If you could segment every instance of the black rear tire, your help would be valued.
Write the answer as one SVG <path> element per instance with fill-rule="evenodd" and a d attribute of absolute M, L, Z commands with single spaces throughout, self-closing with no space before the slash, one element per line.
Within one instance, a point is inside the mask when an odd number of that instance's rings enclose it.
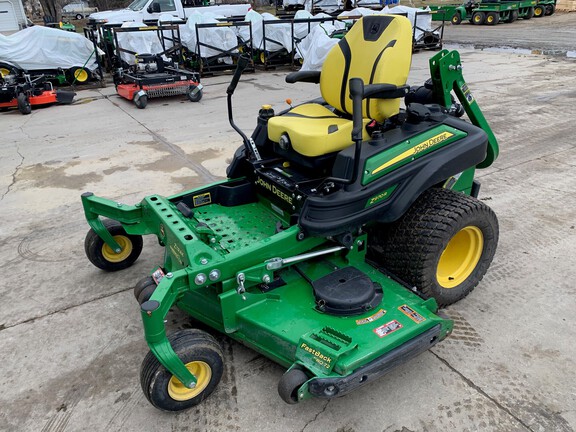
<path fill-rule="evenodd" d="M 394 274 L 427 296 L 435 298 L 440 307 L 452 304 L 468 295 L 478 284 L 485 274 L 494 256 L 498 240 L 498 223 L 495 213 L 486 205 L 477 199 L 459 192 L 443 189 L 430 189 L 422 194 L 401 219 L 385 229 L 384 235 L 375 235 L 375 245 L 373 249 L 373 258 Z"/>
<path fill-rule="evenodd" d="M 474 13 L 471 20 L 474 25 L 480 25 L 484 24 L 485 20 L 485 14 L 482 12 L 474 12 Z"/>
<path fill-rule="evenodd" d="M 144 359 L 141 367 L 140 378 L 143 391 L 149 402 L 158 409 L 171 412 L 183 410 L 199 404 L 213 392 L 220 381 L 223 373 L 223 354 L 220 346 L 214 338 L 206 332 L 195 329 L 189 329 L 176 332 L 167 337 L 176 354 L 189 369 L 199 371 L 196 373 L 198 380 L 196 390 L 186 388 L 167 370 L 160 363 L 151 351 L 147 355 Z"/>
<path fill-rule="evenodd" d="M 528 20 L 530 20 L 534 15 L 534 7 L 530 7 L 527 12 L 523 19 Z"/>
<path fill-rule="evenodd" d="M 454 25 L 458 25 L 461 24 L 462 18 L 459 12 L 455 12 L 451 19 L 451 23 Z"/>
<path fill-rule="evenodd" d="M 499 23 L 500 17 L 498 13 L 494 12 L 489 12 L 486 16 L 486 22 L 484 22 L 488 25 L 496 25 Z"/>
<path fill-rule="evenodd" d="M 518 10 L 513 10 L 512 12 L 511 10 L 509 21 L 507 22 L 512 23 L 518 20 L 519 15 Z"/>
<path fill-rule="evenodd" d="M 109 272 L 118 271 L 130 267 L 137 259 L 142 251 L 143 245 L 142 236 L 127 234 L 120 222 L 113 220 L 105 219 L 103 223 L 105 227 L 115 239 L 123 248 L 121 252 L 117 254 L 99 237 L 93 229 L 90 229 L 85 238 L 85 251 L 86 255 L 92 264 L 101 269 Z"/>
<path fill-rule="evenodd" d="M 17 103 L 18 109 L 23 115 L 27 115 L 31 113 L 31 105 L 29 99 L 24 93 L 20 93 L 17 97 Z"/>
<path fill-rule="evenodd" d="M 546 16 L 553 15 L 555 11 L 555 5 L 553 4 L 548 4 L 550 5 L 546 5 L 545 14 Z"/>
<path fill-rule="evenodd" d="M 534 8 L 534 17 L 539 18 L 543 17 L 544 16 L 546 11 L 546 7 L 543 5 L 536 5 Z"/>
<path fill-rule="evenodd" d="M 294 404 L 298 403 L 298 390 L 309 378 L 302 370 L 297 368 L 294 368 L 284 373 L 280 380 L 278 384 L 278 392 L 280 396 L 283 401 L 289 404 Z"/>

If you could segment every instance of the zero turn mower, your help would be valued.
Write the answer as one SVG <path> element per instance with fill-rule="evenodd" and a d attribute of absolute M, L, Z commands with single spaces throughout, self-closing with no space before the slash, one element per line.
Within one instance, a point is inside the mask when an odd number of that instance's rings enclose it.
<path fill-rule="evenodd" d="M 166 335 L 165 319 L 172 306 L 288 368 L 278 383 L 279 396 L 289 404 L 312 397 L 329 398 L 345 395 L 434 346 L 450 334 L 454 323 L 437 310 L 467 296 L 479 283 L 492 261 L 498 241 L 498 222 L 493 211 L 477 199 L 480 183 L 474 179 L 475 169 L 489 167 L 498 155 L 498 144 L 462 75 L 459 52 L 442 50 L 430 60 L 431 79 L 423 86 L 410 89 L 406 84 L 411 61 L 412 35 L 410 22 L 402 16 L 376 15 L 363 17 L 329 53 L 321 72 L 297 72 L 287 75 L 287 82 L 320 83 L 322 98 L 277 113 L 267 104 L 260 110 L 256 129 L 249 138 L 233 123 L 231 99 L 247 59 L 241 60 L 227 92 L 230 124 L 244 139 L 227 171 L 228 179 L 172 196 L 150 195 L 135 205 L 125 205 L 84 192 L 82 200 L 90 230 L 85 240 L 85 251 L 93 265 L 108 272 L 123 269 L 134 263 L 142 249 L 142 234 L 154 234 L 165 248 L 164 260 L 133 290 L 141 309 L 146 341 L 151 348 L 141 367 L 142 390 L 152 405 L 163 410 L 178 411 L 198 404 L 212 393 L 222 376 L 224 357 L 215 338 L 200 330 L 184 330 Z M 471 122 L 459 118 L 465 111 Z M 408 108 L 399 108 L 403 98 Z"/>
<path fill-rule="evenodd" d="M 0 109 L 17 108 L 24 115 L 31 113 L 32 106 L 47 105 L 57 103 L 68 104 L 72 103 L 75 93 L 70 91 L 54 90 L 52 85 L 43 75 L 33 78 L 22 70 L 14 74 L 10 73 L 6 74 L 0 74 Z"/>

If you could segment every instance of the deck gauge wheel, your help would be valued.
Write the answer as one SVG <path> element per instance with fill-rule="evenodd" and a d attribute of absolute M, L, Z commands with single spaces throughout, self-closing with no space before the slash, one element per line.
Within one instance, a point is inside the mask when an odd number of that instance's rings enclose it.
<path fill-rule="evenodd" d="M 140 377 L 142 388 L 146 397 L 153 406 L 164 411 L 180 411 L 199 404 L 213 392 L 220 381 L 223 373 L 223 356 L 221 348 L 217 341 L 210 335 L 203 331 L 195 329 L 187 329 L 170 334 L 168 339 L 174 351 L 187 368 L 198 379 L 194 388 L 188 388 L 162 365 L 151 351 L 147 355 L 142 362 Z"/>
<path fill-rule="evenodd" d="M 112 220 L 104 220 L 103 223 L 105 227 L 110 233 L 121 248 L 121 252 L 116 252 L 101 239 L 92 228 L 90 229 L 85 238 L 85 253 L 89 260 L 97 267 L 103 270 L 111 272 L 121 270 L 130 267 L 137 259 L 142 251 L 143 245 L 142 235 L 131 235 L 127 233 L 119 222 Z"/>

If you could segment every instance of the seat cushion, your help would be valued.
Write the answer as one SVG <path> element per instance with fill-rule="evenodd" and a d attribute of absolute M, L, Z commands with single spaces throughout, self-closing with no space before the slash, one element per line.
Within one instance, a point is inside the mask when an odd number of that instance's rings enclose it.
<path fill-rule="evenodd" d="M 271 141 L 278 143 L 282 134 L 287 134 L 294 150 L 304 156 L 313 157 L 339 151 L 349 146 L 353 143 L 351 135 L 353 126 L 353 121 L 339 117 L 323 105 L 312 103 L 296 106 L 286 114 L 270 118 L 268 122 L 268 136 Z M 367 140 L 369 136 L 363 127 L 363 139 Z M 364 119 L 364 127 L 370 120 Z"/>

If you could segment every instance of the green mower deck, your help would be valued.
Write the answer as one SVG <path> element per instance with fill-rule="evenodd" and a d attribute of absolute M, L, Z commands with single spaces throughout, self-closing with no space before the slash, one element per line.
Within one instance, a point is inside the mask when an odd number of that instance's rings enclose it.
<path fill-rule="evenodd" d="M 298 239 L 299 228 L 295 226 L 275 234 L 277 225 L 286 223 L 273 211 L 269 202 L 265 201 L 228 207 L 217 204 L 210 204 L 197 208 L 192 218 L 185 217 L 171 201 L 179 201 L 184 197 L 203 197 L 206 188 L 166 199 L 157 195 L 149 196 L 136 206 L 120 206 L 89 194 L 82 197 L 87 217 L 93 227 L 97 226 L 97 215 L 105 214 L 123 222 L 127 232 L 141 232 L 157 228 L 156 235 L 167 248 L 163 269 L 166 273 L 148 301 L 141 305 L 147 343 L 161 363 L 187 386 L 196 380 L 174 354 L 166 339 L 164 321 L 170 308 L 174 304 L 196 318 L 287 367 L 302 366 L 315 373 L 315 378 L 299 391 L 298 401 L 312 396 L 329 397 L 345 394 L 368 379 L 383 374 L 391 367 L 390 358 L 403 361 L 426 350 L 446 337 L 452 329 L 452 321 L 436 316 L 437 304 L 433 299 L 425 300 L 366 262 L 367 240 L 364 234 L 347 250 L 321 238 Z M 379 285 L 385 294 L 380 302 L 365 312 L 349 316 L 340 316 L 323 313 L 312 294 L 311 282 L 351 266 Z M 244 182 L 229 181 L 217 184 L 222 187 L 243 188 Z M 270 260 L 270 250 L 278 251 L 278 260 Z M 281 260 L 291 259 L 297 264 L 283 264 Z M 354 378 L 342 379 L 355 372 Z M 244 291 L 239 288 L 242 277 Z M 417 343 L 408 343 L 422 337 Z"/>

